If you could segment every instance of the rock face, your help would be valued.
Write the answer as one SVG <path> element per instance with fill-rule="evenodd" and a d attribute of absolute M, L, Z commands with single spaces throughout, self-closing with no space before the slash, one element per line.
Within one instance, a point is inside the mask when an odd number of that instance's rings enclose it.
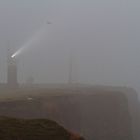
<path fill-rule="evenodd" d="M 33 120 L 18 119 L 6 117 L 0 117 L 0 139 L 3 140 L 82 140 L 84 139 L 79 136 L 69 132 L 61 126 L 59 125 L 55 122 L 50 120 L 44 119 L 31 119 Z"/>
<path fill-rule="evenodd" d="M 131 118 L 128 110 L 127 101 L 125 97 L 122 93 L 116 92 L 107 92 L 106 94 L 102 93 L 99 93 L 93 96 L 90 95 L 86 96 L 82 99 L 81 98 L 82 118 L 82 124 L 83 128 L 82 132 L 83 132 L 85 137 L 90 140 L 94 139 L 103 140 L 131 140 L 133 139 L 132 135 L 132 131 Z"/>
<path fill-rule="evenodd" d="M 128 88 L 126 89 L 122 89 L 123 93 L 126 95 L 128 102 L 128 106 L 130 114 L 132 121 L 132 127 L 134 140 L 139 140 L 140 138 L 140 132 L 139 134 L 140 126 L 140 103 L 138 97 L 138 95 L 134 89 Z"/>

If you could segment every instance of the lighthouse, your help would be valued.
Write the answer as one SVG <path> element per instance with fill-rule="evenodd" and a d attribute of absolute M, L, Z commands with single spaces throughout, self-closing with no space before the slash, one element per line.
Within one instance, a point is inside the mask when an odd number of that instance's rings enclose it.
<path fill-rule="evenodd" d="M 17 77 L 17 63 L 15 57 L 12 57 L 12 51 L 11 53 L 10 49 L 8 49 L 8 53 L 7 64 L 8 64 L 7 69 L 7 83 L 8 87 L 13 88 L 19 87 L 18 86 Z"/>

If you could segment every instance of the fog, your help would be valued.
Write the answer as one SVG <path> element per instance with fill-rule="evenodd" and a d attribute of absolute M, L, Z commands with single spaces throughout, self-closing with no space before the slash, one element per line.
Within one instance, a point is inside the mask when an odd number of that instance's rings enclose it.
<path fill-rule="evenodd" d="M 36 83 L 67 83 L 69 78 L 70 64 L 72 61 L 72 79 L 73 83 L 78 83 L 100 85 L 127 86 L 132 87 L 140 94 L 139 82 L 140 84 L 140 65 L 139 61 L 140 57 L 140 43 L 139 39 L 140 33 L 140 18 L 139 14 L 140 4 L 139 0 L 119 0 L 115 1 L 109 0 L 58 0 L 26 0 L 22 1 L 16 0 L 11 1 L 9 0 L 1 0 L 0 3 L 0 74 L 0 82 L 6 82 L 6 75 L 7 63 L 6 59 L 7 55 L 7 47 L 11 47 L 13 51 L 16 51 L 22 47 L 26 46 L 26 51 L 17 56 L 18 62 L 18 81 L 23 84 L 29 76 L 34 77 Z M 38 30 L 44 26 L 45 23 L 45 31 L 29 45 L 27 45 L 30 40 L 35 35 Z M 52 24 L 48 24 L 49 21 Z"/>

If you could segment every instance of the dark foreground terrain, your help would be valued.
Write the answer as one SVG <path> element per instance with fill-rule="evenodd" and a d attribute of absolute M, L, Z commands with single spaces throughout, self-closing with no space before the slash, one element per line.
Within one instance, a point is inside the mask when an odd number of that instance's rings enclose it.
<path fill-rule="evenodd" d="M 55 122 L 50 120 L 44 119 L 31 119 L 33 120 L 18 119 L 6 117 L 0 117 L 0 140 L 84 140 L 83 138 L 79 136 L 79 137 L 69 132 L 61 126 L 59 125 Z"/>

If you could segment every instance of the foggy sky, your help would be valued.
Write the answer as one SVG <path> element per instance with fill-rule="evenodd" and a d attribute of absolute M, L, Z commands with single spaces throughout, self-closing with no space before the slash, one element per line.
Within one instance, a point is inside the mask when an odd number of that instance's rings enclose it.
<path fill-rule="evenodd" d="M 139 84 L 140 82 L 140 32 L 140 1 L 136 0 L 86 0 L 19 0 L 1 0 L 0 3 L 0 82 L 6 82 L 6 53 L 7 47 L 11 47 L 14 50 L 16 50 L 25 44 L 40 27 L 46 23 L 45 33 L 42 34 L 40 38 L 31 45 L 30 49 L 18 57 L 19 82 L 25 82 L 28 76 L 32 76 L 35 78 L 35 82 L 60 83 L 66 83 L 68 80 L 69 66 L 70 58 L 72 58 L 73 64 L 73 81 L 76 83 L 85 83 L 99 85 L 131 86 L 140 92 Z M 52 24 L 46 24 L 49 20 Z"/>

